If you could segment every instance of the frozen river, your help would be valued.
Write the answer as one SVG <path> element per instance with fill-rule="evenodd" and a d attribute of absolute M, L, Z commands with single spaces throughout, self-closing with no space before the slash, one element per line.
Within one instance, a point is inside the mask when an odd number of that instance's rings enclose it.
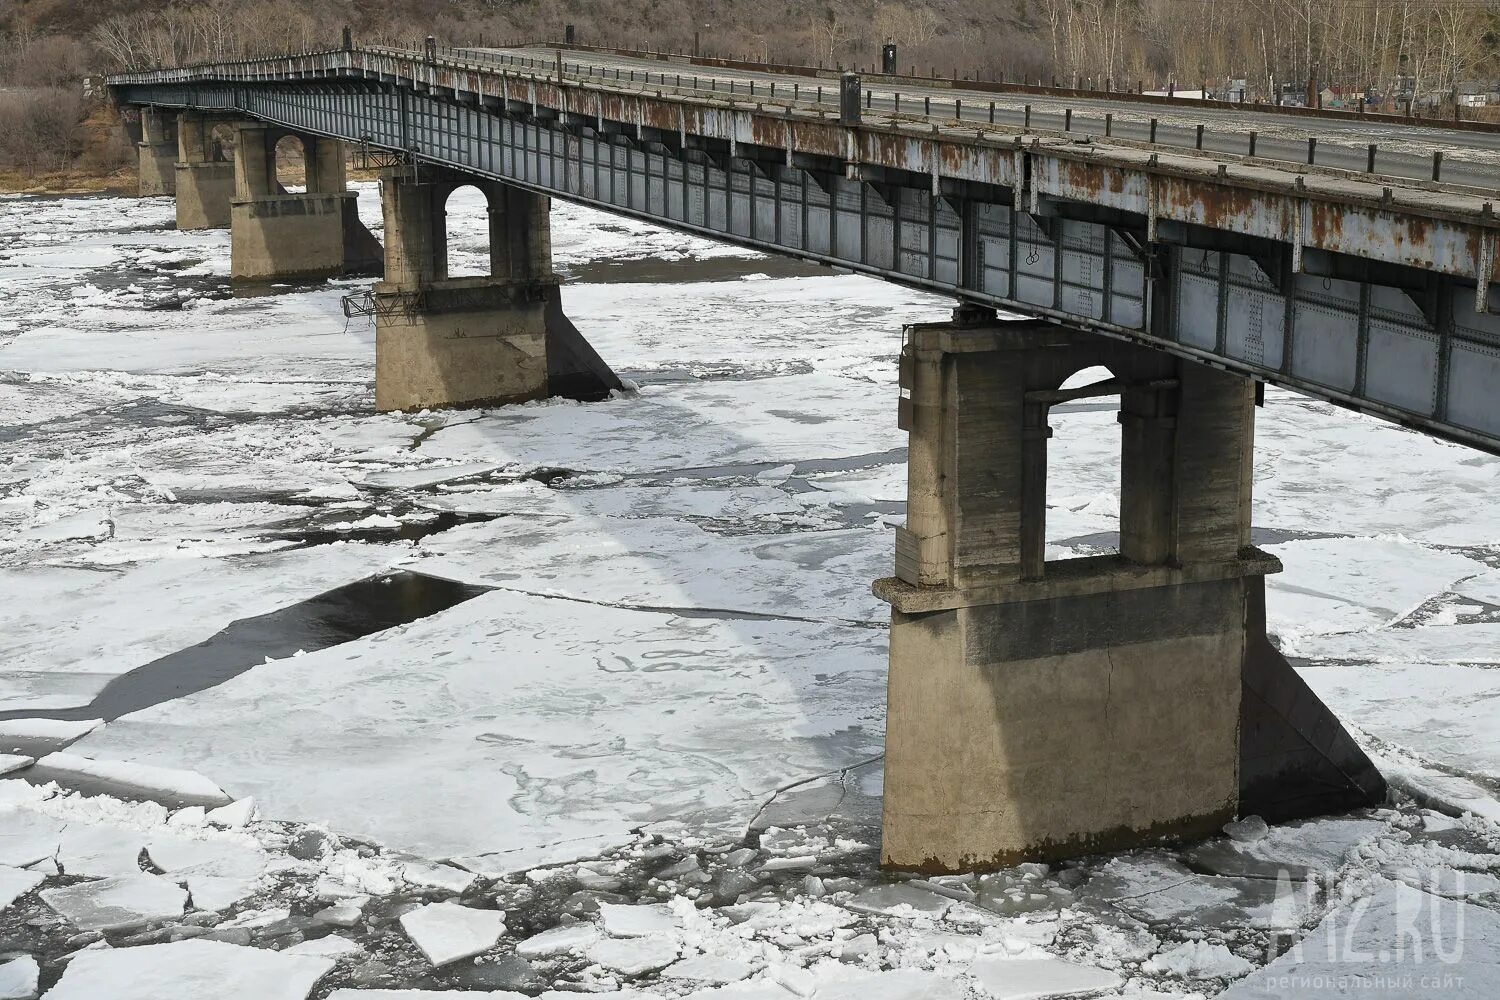
<path fill-rule="evenodd" d="M 315 887 L 345 874 L 378 918 L 407 902 L 393 857 L 455 860 L 482 880 L 450 895 L 506 907 L 506 879 L 539 865 L 593 859 L 576 892 L 679 901 L 650 935 L 594 927 L 554 953 L 529 955 L 541 985 L 635 986 L 672 997 L 739 979 L 742 996 L 1050 996 L 1004 990 L 1023 959 L 1083 990 L 1214 994 L 1267 960 L 1268 933 L 1314 927 L 1339 900 L 1333 890 L 1277 926 L 1267 888 L 1233 864 L 1158 853 L 1003 878 L 979 907 L 980 884 L 877 886 L 872 872 L 880 790 L 887 614 L 869 584 L 889 572 L 905 494 L 905 435 L 896 428 L 896 362 L 903 323 L 947 318 L 947 300 L 555 204 L 554 250 L 569 316 L 635 391 L 595 404 L 556 401 L 480 411 L 373 415 L 374 329 L 339 308 L 356 281 L 231 295 L 227 232 L 176 233 L 171 200 L 0 198 L 0 753 L 50 750 L 33 719 L 109 720 L 67 748 L 75 756 L 198 772 L 234 799 L 253 797 L 264 826 L 219 832 L 190 814 L 191 837 L 257 851 Z M 1287 566 L 1268 581 L 1269 628 L 1308 681 L 1419 803 L 1290 832 L 1261 862 L 1330 869 L 1377 913 L 1402 886 L 1500 867 L 1500 808 L 1487 795 L 1500 781 L 1500 460 L 1272 389 L 1257 426 L 1256 539 Z M 1113 410 L 1078 404 L 1056 408 L 1048 503 L 1051 558 L 1113 548 L 1117 526 L 1119 430 Z M 145 847 L 166 813 L 13 789 L 0 797 L 0 902 L 5 902 L 6 816 L 113 825 Z M 416 954 L 379 955 L 381 926 L 366 915 L 357 960 L 385 962 L 392 974 L 358 979 L 348 958 L 320 985 L 465 985 L 424 971 Z M 475 272 L 486 254 L 483 205 L 471 188 L 449 204 L 455 273 Z M 539 890 L 517 901 L 510 934 L 479 954 L 517 960 L 515 926 L 540 932 L 572 910 Z M 761 890 L 765 939 L 702 925 L 705 908 Z M 743 965 L 674 980 L 635 951 L 664 934 L 677 958 Z M 722 861 L 770 827 L 755 864 L 778 860 L 757 880 L 738 884 Z M 1432 896 L 1483 925 L 1498 879 L 1477 890 Z M 0 950 L 44 956 L 44 986 L 60 975 L 63 934 L 8 950 L 0 921 Z M 242 900 L 311 912 L 257 869 Z M 329 830 L 328 850 L 288 860 L 287 829 Z M 1422 804 L 1491 812 L 1489 821 L 1424 814 Z M 379 234 L 378 198 L 364 185 L 360 209 Z"/>

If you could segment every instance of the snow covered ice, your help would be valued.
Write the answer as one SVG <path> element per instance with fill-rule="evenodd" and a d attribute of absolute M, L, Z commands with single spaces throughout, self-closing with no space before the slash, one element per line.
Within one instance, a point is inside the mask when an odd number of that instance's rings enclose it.
<path fill-rule="evenodd" d="M 812 997 L 1283 996 L 1287 978 L 1384 965 L 1311 945 L 1365 901 L 1356 940 L 1391 938 L 1407 890 L 1437 899 L 1441 927 L 1465 927 L 1465 953 L 1439 970 L 1464 981 L 1451 996 L 1494 996 L 1490 927 L 1500 866 L 1500 737 L 1492 678 L 1500 641 L 1500 461 L 1271 389 L 1257 422 L 1256 540 L 1286 563 L 1268 582 L 1269 627 L 1303 675 L 1400 780 L 1392 808 L 1159 850 L 947 880 L 876 873 L 887 617 L 868 585 L 888 572 L 905 496 L 905 439 L 895 420 L 901 324 L 947 317 L 948 302 L 887 284 L 760 256 L 556 203 L 553 244 L 569 316 L 637 392 L 590 405 L 559 401 L 479 411 L 373 414 L 373 329 L 344 319 L 338 297 L 363 285 L 341 281 L 237 298 L 228 287 L 228 233 L 176 233 L 170 200 L 0 198 L 0 755 L 0 877 L 0 974 L 34 959 L 44 997 L 221 997 L 232 980 L 254 997 L 368 997 L 593 990 L 643 997 Z M 243 622 L 399 569 L 482 588 L 480 595 L 404 625 L 264 662 L 182 698 L 171 679 L 138 670 Z M 1112 412 L 1065 404 L 1054 411 L 1048 557 L 1089 554 L 1116 544 L 1119 430 Z M 484 211 L 471 190 L 450 205 L 456 274 L 484 258 Z M 124 689 L 144 709 L 96 717 Z M 360 211 L 378 232 L 378 200 L 362 185 Z"/>

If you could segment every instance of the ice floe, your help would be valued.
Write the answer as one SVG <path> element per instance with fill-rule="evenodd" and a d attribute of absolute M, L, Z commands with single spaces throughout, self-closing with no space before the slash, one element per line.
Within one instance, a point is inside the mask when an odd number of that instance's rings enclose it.
<path fill-rule="evenodd" d="M 478 909 L 453 903 L 444 902 L 425 905 L 403 914 L 400 919 L 401 927 L 433 965 L 440 966 L 479 954 L 495 946 L 505 932 L 505 915 L 503 911 Z"/>
<path fill-rule="evenodd" d="M 304 1000 L 318 980 L 333 966 L 327 957 L 286 954 L 216 942 L 189 940 L 180 942 L 82 952 L 69 963 L 60 981 L 47 994 L 48 1000 L 199 1000 Z"/>

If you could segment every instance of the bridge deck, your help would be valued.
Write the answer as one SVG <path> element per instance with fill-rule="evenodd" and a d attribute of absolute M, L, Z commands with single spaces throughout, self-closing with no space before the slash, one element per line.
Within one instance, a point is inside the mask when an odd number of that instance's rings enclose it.
<path fill-rule="evenodd" d="M 1108 126 L 1112 137 L 1143 143 L 1151 141 L 1151 120 L 1157 120 L 1156 145 L 1182 149 L 1197 149 L 1199 125 L 1203 127 L 1202 150 L 1231 157 L 1248 157 L 1251 132 L 1255 132 L 1255 155 L 1260 159 L 1307 164 L 1309 139 L 1316 139 L 1314 163 L 1354 171 L 1369 169 L 1369 144 L 1377 145 L 1375 168 L 1380 173 L 1417 180 L 1431 179 L 1434 152 L 1442 152 L 1441 180 L 1491 191 L 1500 190 L 1500 122 L 1484 130 L 1455 129 L 1439 122 L 1423 124 L 1385 116 L 1315 117 L 1261 108 L 1225 108 L 1208 104 L 1161 104 L 1132 100 L 1129 95 L 1082 97 L 971 89 L 961 81 L 931 82 L 868 82 L 872 110 L 887 113 L 900 112 L 913 117 L 990 124 L 989 105 L 995 104 L 994 123 L 1011 129 L 1025 127 L 1029 118 L 1031 129 L 1102 136 Z M 565 72 L 576 77 L 613 80 L 618 69 L 626 82 L 695 89 L 705 96 L 726 93 L 733 82 L 736 92 L 768 99 L 796 92 L 805 99 L 815 99 L 821 86 L 824 104 L 835 109 L 838 97 L 836 80 L 814 74 L 694 65 L 685 61 L 562 49 Z M 557 49 L 529 48 L 463 49 L 464 54 L 520 68 L 548 71 L 555 66 Z"/>

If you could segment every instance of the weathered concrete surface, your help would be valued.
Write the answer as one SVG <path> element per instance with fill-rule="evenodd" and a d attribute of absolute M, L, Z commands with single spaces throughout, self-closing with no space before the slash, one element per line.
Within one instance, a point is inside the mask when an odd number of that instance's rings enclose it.
<path fill-rule="evenodd" d="M 226 159 L 212 135 L 214 120 L 200 114 L 185 113 L 177 116 L 177 158 L 175 167 L 176 221 L 178 230 L 221 229 L 231 226 L 231 203 L 234 193 L 234 164 Z"/>
<path fill-rule="evenodd" d="M 234 163 L 234 197 L 231 203 L 231 274 L 235 280 L 305 279 L 339 275 L 380 273 L 380 246 L 358 219 L 356 193 L 347 191 L 343 143 L 303 134 L 305 193 L 285 193 L 276 176 L 276 142 L 287 133 L 259 125 L 237 126 Z"/>
<path fill-rule="evenodd" d="M 377 330 L 377 409 L 388 410 L 514 402 L 561 394 L 579 398 L 600 398 L 621 384 L 562 311 L 558 279 L 551 269 L 550 199 L 495 182 L 483 181 L 426 168 L 389 168 L 381 178 L 387 252 L 386 281 L 377 287 L 374 298 Z M 447 278 L 446 200 L 456 187 L 474 183 L 486 197 L 489 206 L 491 275 L 483 277 Z"/>
<path fill-rule="evenodd" d="M 257 280 L 330 277 L 346 273 L 345 232 L 345 215 L 354 211 L 355 193 L 297 194 L 261 197 L 253 200 L 233 201 L 231 213 L 231 276 L 238 280 Z"/>
<path fill-rule="evenodd" d="M 892 612 L 882 858 L 887 865 L 907 869 L 955 871 L 1072 856 L 1136 845 L 1160 836 L 1207 835 L 1233 817 L 1237 803 L 1240 664 L 1244 652 L 1243 585 L 1239 579 L 1134 590 L 1111 591 L 1115 566 L 1099 565 L 1093 595 L 1022 600 L 911 615 Z"/>
<path fill-rule="evenodd" d="M 417 295 L 385 282 L 376 286 L 376 406 L 382 411 L 463 405 L 501 404 L 543 398 L 548 395 L 546 296 L 557 296 L 557 287 L 525 282 L 499 282 L 480 277 L 429 284 Z"/>
<path fill-rule="evenodd" d="M 172 195 L 175 189 L 175 165 L 178 149 L 178 140 L 175 129 L 175 116 L 149 108 L 141 111 L 141 139 L 137 142 L 138 162 L 138 194 L 142 197 Z"/>
<path fill-rule="evenodd" d="M 234 188 L 234 165 L 229 162 L 179 163 L 175 167 L 176 223 L 179 230 L 223 229 L 231 227 L 231 205 Z"/>
<path fill-rule="evenodd" d="M 901 425 L 910 432 L 908 518 L 897 537 L 896 577 L 876 583 L 876 593 L 892 604 L 882 863 L 897 868 L 954 871 L 1065 857 L 1212 832 L 1235 814 L 1240 802 L 1242 676 L 1250 653 L 1264 654 L 1264 619 L 1252 614 L 1264 574 L 1280 570 L 1275 559 L 1249 546 L 1254 390 L 1248 380 L 1102 337 L 1045 324 L 980 322 L 912 326 L 901 359 Z M 1069 398 L 1115 394 L 1122 398 L 1121 553 L 1109 556 L 1048 562 L 1043 559 L 1049 406 Z M 1263 746 L 1282 774 L 1311 766 L 1305 741 L 1291 754 Z M 1069 375 L 1101 364 L 1113 377 L 1086 389 L 1061 391 Z M 1348 807 L 1348 789 L 1342 796 L 1298 800 L 1295 808 Z"/>

